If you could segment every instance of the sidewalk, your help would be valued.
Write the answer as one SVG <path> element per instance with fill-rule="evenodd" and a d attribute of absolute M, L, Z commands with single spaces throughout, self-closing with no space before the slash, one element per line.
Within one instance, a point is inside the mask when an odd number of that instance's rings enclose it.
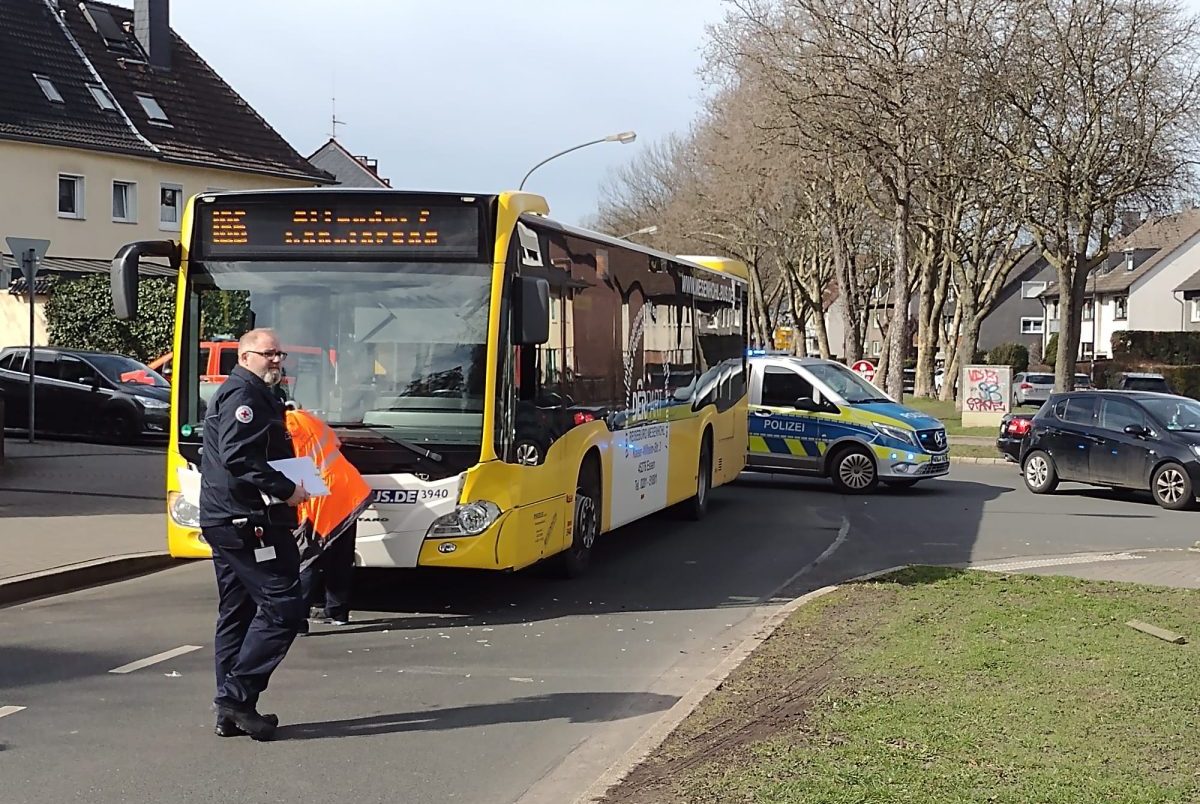
<path fill-rule="evenodd" d="M 129 447 L 41 439 L 30 445 L 24 437 L 9 435 L 5 440 L 5 463 L 0 466 L 0 584 L 21 577 L 122 556 L 165 554 L 165 449 L 157 445 Z"/>

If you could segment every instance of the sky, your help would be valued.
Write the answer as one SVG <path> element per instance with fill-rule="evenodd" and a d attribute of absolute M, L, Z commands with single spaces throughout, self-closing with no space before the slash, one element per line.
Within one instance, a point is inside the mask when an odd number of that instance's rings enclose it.
<path fill-rule="evenodd" d="M 600 188 L 608 173 L 672 132 L 685 132 L 700 109 L 706 87 L 700 74 L 706 26 L 720 21 L 726 12 L 721 0 L 426 0 L 173 0 L 170 25 L 301 154 L 308 157 L 330 137 L 331 99 L 335 95 L 339 142 L 353 153 L 378 159 L 380 172 L 395 188 L 490 193 L 517 187 L 525 173 L 539 161 L 566 148 L 629 129 L 637 132 L 636 142 L 596 144 L 556 159 L 535 171 L 525 189 L 547 196 L 553 218 L 577 225 L 596 211 Z M 130 8 L 134 0 L 117 0 Z"/>

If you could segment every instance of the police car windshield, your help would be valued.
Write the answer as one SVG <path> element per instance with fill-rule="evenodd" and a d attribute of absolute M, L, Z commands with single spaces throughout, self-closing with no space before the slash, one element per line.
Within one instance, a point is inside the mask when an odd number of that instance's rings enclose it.
<path fill-rule="evenodd" d="M 809 371 L 819 380 L 840 396 L 849 404 L 860 404 L 872 402 L 891 402 L 889 398 L 880 395 L 880 391 L 844 366 L 831 363 L 820 363 L 808 366 Z"/>
<path fill-rule="evenodd" d="M 227 333 L 235 337 L 253 327 L 273 327 L 287 356 L 281 385 L 287 397 L 333 424 L 362 425 L 385 429 L 396 437 L 420 444 L 477 444 L 481 441 L 491 265 L 471 263 L 262 262 L 207 262 L 194 272 L 190 318 L 200 318 L 191 328 L 199 342 Z M 200 381 L 184 411 L 181 421 L 202 422 L 199 409 L 224 377 L 198 377 L 204 372 L 194 370 Z"/>

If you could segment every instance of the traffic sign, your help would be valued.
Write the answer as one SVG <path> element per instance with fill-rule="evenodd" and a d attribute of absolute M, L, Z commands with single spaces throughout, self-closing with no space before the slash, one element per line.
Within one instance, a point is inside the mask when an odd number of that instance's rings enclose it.
<path fill-rule="evenodd" d="M 869 360 L 862 359 L 855 362 L 851 367 L 852 371 L 857 373 L 869 382 L 873 382 L 876 372 L 876 366 Z"/>
<path fill-rule="evenodd" d="M 6 241 L 11 251 L 15 263 L 28 282 L 32 284 L 41 260 L 45 256 L 50 240 L 16 237 L 7 237 Z"/>

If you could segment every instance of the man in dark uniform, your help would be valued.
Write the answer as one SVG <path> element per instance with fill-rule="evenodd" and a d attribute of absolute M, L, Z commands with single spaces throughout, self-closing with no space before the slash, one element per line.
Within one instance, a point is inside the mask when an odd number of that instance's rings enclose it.
<path fill-rule="evenodd" d="M 217 714 L 216 733 L 221 736 L 248 734 L 256 740 L 270 740 L 279 720 L 273 715 L 262 715 L 256 710 L 259 697 L 305 621 L 308 612 L 299 581 L 299 553 L 292 533 L 298 524 L 294 507 L 307 497 L 305 489 L 269 466 L 267 461 L 295 457 L 284 421 L 284 407 L 272 388 L 280 382 L 284 354 L 273 331 L 258 328 L 243 335 L 238 345 L 238 364 L 209 402 L 205 416 L 201 465 L 200 524 L 204 538 L 211 547 L 219 595 L 219 607 L 214 647 L 217 691 L 214 703 Z"/>

